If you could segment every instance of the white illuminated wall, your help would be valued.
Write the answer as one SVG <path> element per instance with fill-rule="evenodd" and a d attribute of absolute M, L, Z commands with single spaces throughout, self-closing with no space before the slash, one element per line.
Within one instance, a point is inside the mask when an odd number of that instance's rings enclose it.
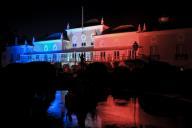
<path fill-rule="evenodd" d="M 94 41 L 94 35 L 100 35 L 104 29 L 104 25 L 98 25 L 94 26 L 91 26 L 82 28 L 78 28 L 70 29 L 66 30 L 71 43 L 71 46 L 75 48 L 86 47 L 93 47 Z M 82 46 L 82 42 L 85 42 L 86 44 L 86 46 Z"/>

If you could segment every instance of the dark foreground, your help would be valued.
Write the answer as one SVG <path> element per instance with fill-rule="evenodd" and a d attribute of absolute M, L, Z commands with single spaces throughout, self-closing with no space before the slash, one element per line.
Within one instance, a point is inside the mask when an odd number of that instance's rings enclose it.
<path fill-rule="evenodd" d="M 14 64 L 9 65 L 1 70 L 1 114 L 3 121 L 2 126 L 11 127 L 41 127 L 52 128 L 69 127 L 63 123 L 63 117 L 67 117 L 69 121 L 73 121 L 73 114 L 75 114 L 78 121 L 78 127 L 85 127 L 87 119 L 87 114 L 92 113 L 89 115 L 97 115 L 98 113 L 105 125 L 101 124 L 102 127 L 157 127 L 191 127 L 191 120 L 192 97 L 190 88 L 192 71 L 188 70 L 180 71 L 179 68 L 162 63 L 155 62 L 151 63 L 145 63 L 141 61 L 134 61 L 125 66 L 116 66 L 112 69 L 110 66 L 99 63 L 94 63 L 89 65 L 83 70 L 77 70 L 72 73 L 58 72 L 54 66 L 47 63 Z M 51 102 L 55 100 L 55 94 L 56 90 L 68 90 L 68 94 L 63 99 L 65 102 L 65 108 L 60 117 L 50 116 L 47 112 Z M 134 114 L 133 109 L 129 109 L 131 105 L 136 107 L 140 113 L 134 113 L 137 115 L 141 115 L 145 113 L 150 116 L 138 116 L 137 118 L 127 115 Z M 155 125 L 151 125 L 145 122 L 151 122 L 155 123 L 152 117 L 163 117 L 161 123 Z M 171 122 L 170 125 L 165 126 L 166 122 Z M 111 123 L 113 122 L 120 122 L 119 124 Z M 128 122 L 123 126 L 122 122 Z"/>

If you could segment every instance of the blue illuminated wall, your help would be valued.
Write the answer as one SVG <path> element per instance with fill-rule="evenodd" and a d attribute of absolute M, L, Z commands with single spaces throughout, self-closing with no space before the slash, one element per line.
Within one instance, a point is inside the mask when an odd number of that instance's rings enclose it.
<path fill-rule="evenodd" d="M 66 34 L 60 33 L 54 33 L 50 35 L 43 40 L 37 40 L 36 42 L 34 38 L 31 45 L 26 44 L 24 45 L 15 45 L 7 47 L 5 52 L 3 53 L 4 59 L 2 60 L 3 64 L 1 65 L 5 66 L 10 63 L 26 63 L 36 61 L 46 61 L 55 63 L 56 62 L 61 62 L 64 64 L 75 63 L 79 61 L 80 61 L 79 55 L 82 53 L 78 51 L 72 51 L 77 48 L 82 48 L 91 47 L 93 48 L 94 41 L 93 40 L 93 36 L 99 34 L 104 30 L 104 26 L 102 25 L 98 25 L 94 26 L 84 27 L 83 32 L 82 34 L 82 28 L 66 29 Z M 90 60 L 91 59 L 92 51 L 83 52 L 85 53 L 86 60 Z M 15 44 L 21 44 L 20 42 L 16 42 Z M 82 45 L 83 40 L 85 45 Z M 72 45 L 76 45 L 75 47 Z M 69 50 L 67 51 L 64 50 Z"/>
<path fill-rule="evenodd" d="M 63 43 L 62 39 L 57 39 L 59 40 L 54 40 L 40 41 L 32 43 L 34 44 L 34 52 L 46 52 L 57 51 L 61 51 L 62 49 L 62 43 Z"/>
<path fill-rule="evenodd" d="M 8 64 L 11 63 L 20 63 L 21 61 L 20 62 L 21 58 L 21 55 L 28 53 L 32 53 L 33 51 L 33 46 L 29 45 L 13 45 L 15 46 L 10 46 L 6 47 L 6 51 L 2 54 L 4 54 L 3 66 Z"/>

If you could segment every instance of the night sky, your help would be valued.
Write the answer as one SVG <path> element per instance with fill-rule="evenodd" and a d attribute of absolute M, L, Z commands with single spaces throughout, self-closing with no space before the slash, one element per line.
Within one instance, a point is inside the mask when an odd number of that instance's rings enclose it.
<path fill-rule="evenodd" d="M 85 21 L 94 18 L 100 19 L 103 15 L 106 25 L 113 26 L 123 24 L 136 24 L 145 22 L 149 24 L 152 24 L 157 21 L 158 16 L 169 16 L 181 21 L 185 22 L 190 25 L 192 20 L 191 9 L 190 4 L 185 1 L 178 1 L 158 0 L 154 0 L 154 2 L 147 1 L 115 0 L 110 0 L 106 1 L 102 0 L 83 0 L 85 1 L 77 0 L 61 0 L 63 1 L 55 0 L 50 1 L 30 0 L 26 0 L 25 2 L 17 0 L 18 1 L 8 1 L 0 4 L 1 8 L 0 10 L 1 14 L 1 28 L 3 27 L 5 31 L 9 28 L 10 30 L 15 32 L 19 34 L 19 35 L 38 36 L 49 33 L 57 32 L 61 32 L 66 28 L 66 24 L 69 22 L 72 28 L 81 23 L 81 5 L 84 5 L 84 17 Z"/>

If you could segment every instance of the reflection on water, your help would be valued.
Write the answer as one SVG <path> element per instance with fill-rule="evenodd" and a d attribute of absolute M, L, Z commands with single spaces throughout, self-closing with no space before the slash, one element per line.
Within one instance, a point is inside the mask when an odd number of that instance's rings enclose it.
<path fill-rule="evenodd" d="M 179 124 L 183 123 L 176 117 L 173 118 L 163 117 L 154 116 L 147 113 L 140 107 L 138 98 L 131 98 L 128 100 L 119 99 L 115 99 L 110 95 L 108 97 L 106 101 L 98 103 L 97 108 L 96 106 L 97 112 L 97 114 L 93 117 L 89 112 L 87 115 L 85 122 L 86 127 L 94 128 L 98 128 L 110 126 L 115 127 L 134 127 L 134 126 L 146 128 L 148 127 L 152 128 L 178 128 L 183 126 Z M 52 103 L 48 110 L 48 113 L 53 116 L 61 118 L 62 116 L 65 127 L 73 127 L 78 126 L 78 121 L 76 115 L 72 114 L 72 122 L 67 118 L 66 113 L 67 111 L 64 104 L 65 104 L 65 98 L 64 98 L 67 93 L 67 91 L 57 91 L 55 97 L 55 99 Z"/>
<path fill-rule="evenodd" d="M 102 124 L 105 125 L 116 125 L 120 127 L 127 126 L 134 126 L 138 124 L 139 122 L 139 109 L 138 100 L 136 99 L 130 99 L 129 101 L 123 100 L 116 100 L 110 95 L 107 100 L 106 102 L 100 103 L 99 103 L 97 107 L 98 113 L 102 119 Z"/>
<path fill-rule="evenodd" d="M 51 115 L 55 117 L 61 118 L 63 113 L 66 113 L 65 108 L 65 95 L 69 92 L 67 91 L 56 91 L 55 96 L 55 100 L 53 101 L 48 109 L 48 110 L 49 115 Z"/>
<path fill-rule="evenodd" d="M 70 120 L 66 117 L 68 116 L 65 116 L 67 112 L 67 109 L 65 107 L 65 96 L 67 95 L 68 91 L 66 90 L 62 91 L 56 91 L 55 95 L 55 99 L 54 100 L 51 104 L 47 111 L 50 116 L 53 116 L 57 118 L 63 118 L 63 122 L 65 127 L 74 127 L 78 125 L 78 123 L 76 115 L 72 114 L 72 121 L 68 121 Z"/>

